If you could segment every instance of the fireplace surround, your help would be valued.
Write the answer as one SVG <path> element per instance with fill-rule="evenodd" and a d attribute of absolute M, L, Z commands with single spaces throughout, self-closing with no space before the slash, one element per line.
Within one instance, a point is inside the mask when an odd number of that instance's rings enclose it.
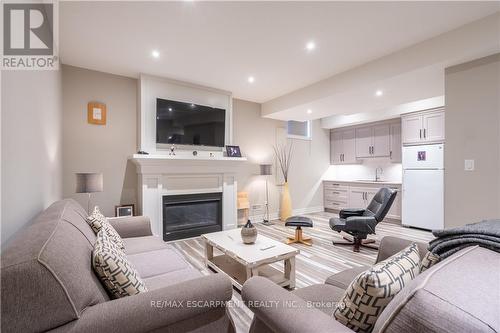
<path fill-rule="evenodd" d="M 222 193 L 218 192 L 214 193 L 185 194 L 181 195 L 164 195 L 162 200 L 163 206 L 163 240 L 168 241 L 199 236 L 203 234 L 222 230 Z"/>

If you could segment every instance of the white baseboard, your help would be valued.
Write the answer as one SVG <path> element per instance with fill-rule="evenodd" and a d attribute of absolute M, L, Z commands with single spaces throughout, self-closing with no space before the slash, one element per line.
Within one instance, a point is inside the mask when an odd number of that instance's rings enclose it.
<path fill-rule="evenodd" d="M 307 207 L 303 208 L 295 209 L 292 210 L 292 215 L 301 215 L 315 213 L 324 211 L 324 207 L 322 206 L 315 206 L 313 207 Z M 252 215 L 248 217 L 252 222 L 253 223 L 257 223 L 262 222 L 264 218 L 264 214 L 260 214 L 256 215 Z M 274 220 L 279 219 L 279 212 L 272 212 L 274 213 L 270 213 L 270 220 Z"/>

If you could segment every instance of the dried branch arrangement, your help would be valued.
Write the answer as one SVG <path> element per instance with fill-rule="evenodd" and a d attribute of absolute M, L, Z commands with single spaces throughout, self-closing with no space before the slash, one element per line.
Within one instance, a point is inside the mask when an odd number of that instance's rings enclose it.
<path fill-rule="evenodd" d="M 273 146 L 274 152 L 278 161 L 285 182 L 289 181 L 288 180 L 288 174 L 292 157 L 293 149 L 293 143 L 290 143 L 290 145 L 285 144 L 283 145 L 277 145 Z"/>

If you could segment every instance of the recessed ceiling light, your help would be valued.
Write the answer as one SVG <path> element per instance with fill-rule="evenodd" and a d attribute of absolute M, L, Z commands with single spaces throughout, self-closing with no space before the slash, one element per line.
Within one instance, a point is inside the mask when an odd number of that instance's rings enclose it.
<path fill-rule="evenodd" d="M 247 80 L 249 83 L 254 83 L 255 79 L 253 76 L 249 76 Z"/>
<path fill-rule="evenodd" d="M 172 111 L 173 110 L 170 106 L 168 109 L 168 111 Z"/>
<path fill-rule="evenodd" d="M 307 111 L 308 114 L 311 114 L 312 112 L 311 108 L 310 110 L 309 108 Z"/>
<path fill-rule="evenodd" d="M 383 95 L 383 91 L 381 90 L 377 90 L 375 93 L 375 95 L 379 97 Z"/>
<path fill-rule="evenodd" d="M 155 58 L 159 58 L 160 54 L 161 53 L 157 50 L 153 50 L 151 53 L 151 55 Z"/>
<path fill-rule="evenodd" d="M 315 49 L 316 45 L 314 41 L 311 41 L 306 44 L 306 49 L 309 51 L 311 51 Z"/>

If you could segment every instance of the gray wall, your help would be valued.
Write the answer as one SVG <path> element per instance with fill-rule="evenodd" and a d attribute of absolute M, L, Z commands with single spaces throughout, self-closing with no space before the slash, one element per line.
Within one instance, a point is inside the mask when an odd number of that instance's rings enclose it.
<path fill-rule="evenodd" d="M 488 218 L 500 218 L 500 86 L 500 54 L 491 56 L 448 68 L 445 73 L 446 113 L 445 180 L 445 227 L 451 227 L 458 226 Z M 464 171 L 464 159 L 475 159 L 475 171 Z"/>
<path fill-rule="evenodd" d="M 61 71 L 2 71 L 1 85 L 2 107 L 1 140 L 1 235 L 2 248 L 8 239 L 40 212 L 54 202 L 62 197 L 62 139 L 61 130 L 62 120 L 61 97 Z"/>
<path fill-rule="evenodd" d="M 83 194 L 75 194 L 75 172 L 103 172 L 104 191 L 93 195 L 93 203 L 99 205 L 105 216 L 114 216 L 114 205 L 136 203 L 137 179 L 134 166 L 126 159 L 137 151 L 137 80 L 120 76 L 63 65 L 62 69 L 63 97 L 63 193 L 64 197 L 72 197 L 87 208 L 87 196 Z M 87 102 L 95 101 L 105 103 L 107 107 L 107 125 L 92 125 L 87 123 Z"/>
<path fill-rule="evenodd" d="M 261 117 L 261 104 L 235 99 L 233 99 L 233 129 L 234 135 L 233 140 L 234 144 L 239 145 L 243 154 L 247 157 L 249 162 L 241 170 L 238 175 L 238 191 L 249 191 L 250 203 L 259 205 L 265 203 L 265 178 L 259 175 L 259 164 L 266 163 L 274 163 L 273 151 L 272 147 L 283 135 L 286 122 Z M 329 167 L 329 131 L 321 128 L 319 120 L 313 122 L 312 135 L 312 140 L 293 140 L 294 152 L 289 177 L 289 184 L 293 209 L 298 213 L 323 206 L 323 196 L 321 182 L 322 177 Z M 277 183 L 276 168 L 273 166 L 273 175 L 268 177 L 270 197 L 269 201 L 271 214 L 277 214 L 279 209 L 279 199 L 281 188 Z"/>

